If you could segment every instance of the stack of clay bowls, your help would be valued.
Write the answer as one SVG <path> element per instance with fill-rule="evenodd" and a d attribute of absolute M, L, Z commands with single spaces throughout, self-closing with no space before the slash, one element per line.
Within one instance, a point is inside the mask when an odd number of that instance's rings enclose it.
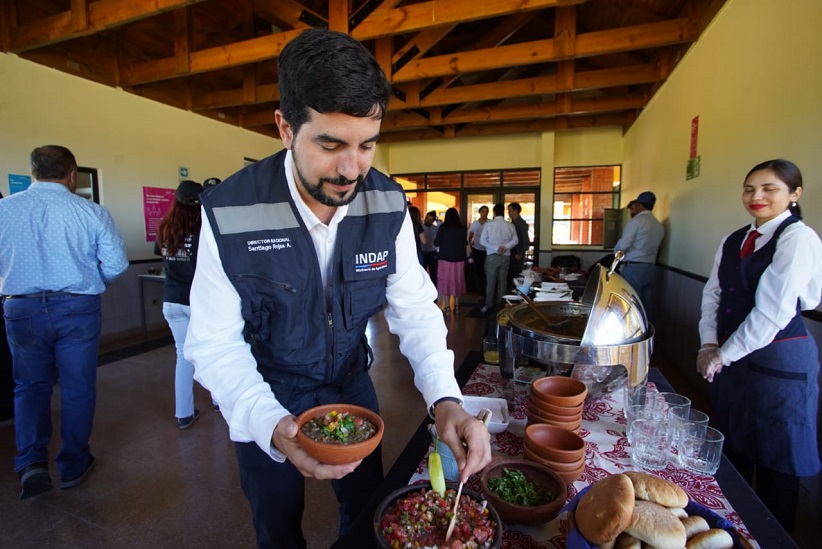
<path fill-rule="evenodd" d="M 524 441 L 524 457 L 528 460 L 544 465 L 553 471 L 569 485 L 580 477 L 585 467 L 585 442 L 577 433 L 547 424 L 531 424 L 526 427 Z"/>
<path fill-rule="evenodd" d="M 559 376 L 549 376 L 537 380 L 532 384 L 527 403 L 527 415 L 528 425 L 537 424 L 547 424 L 578 433 L 581 425 L 583 404 L 587 393 L 587 386 L 581 381 L 571 378 Z"/>

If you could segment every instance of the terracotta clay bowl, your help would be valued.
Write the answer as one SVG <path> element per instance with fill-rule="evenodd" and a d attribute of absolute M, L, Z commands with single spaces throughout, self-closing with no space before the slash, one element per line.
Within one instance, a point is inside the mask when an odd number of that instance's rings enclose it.
<path fill-rule="evenodd" d="M 585 468 L 584 458 L 580 464 L 570 469 L 546 460 L 540 458 L 534 454 L 526 447 L 524 447 L 524 455 L 526 459 L 540 464 L 552 470 L 566 482 L 566 484 L 570 484 L 577 480 L 581 475 Z"/>
<path fill-rule="evenodd" d="M 581 408 L 579 412 L 569 415 L 558 415 L 544 410 L 529 403 L 527 411 L 541 418 L 553 421 L 562 422 L 573 422 L 581 418 Z"/>
<path fill-rule="evenodd" d="M 297 419 L 298 427 L 297 440 L 305 451 L 311 456 L 323 463 L 335 465 L 351 463 L 363 459 L 372 453 L 377 447 L 383 436 L 384 430 L 384 423 L 378 414 L 364 407 L 348 404 L 329 404 L 312 408 L 299 415 Z M 370 438 L 364 441 L 350 444 L 334 444 L 318 442 L 308 437 L 302 431 L 302 427 L 309 421 L 333 411 L 340 413 L 347 412 L 351 415 L 366 418 L 376 426 L 377 432 Z"/>
<path fill-rule="evenodd" d="M 534 396 L 529 394 L 527 401 L 527 405 L 529 409 L 540 411 L 542 413 L 551 414 L 555 416 L 568 417 L 575 417 L 581 415 L 583 408 L 582 404 L 573 407 L 557 406 L 547 403 Z"/>
<path fill-rule="evenodd" d="M 544 523 L 554 519 L 562 508 L 565 502 L 567 491 L 566 484 L 559 475 L 550 469 L 538 463 L 517 458 L 503 458 L 494 460 L 482 471 L 480 479 L 482 494 L 486 499 L 497 511 L 502 519 L 507 523 L 516 523 L 525 524 Z M 522 472 L 526 479 L 535 484 L 551 496 L 544 503 L 533 506 L 526 506 L 508 502 L 492 491 L 488 485 L 489 481 L 503 476 L 505 470 L 514 470 Z"/>
<path fill-rule="evenodd" d="M 584 458 L 586 446 L 584 439 L 577 434 L 565 429 L 547 424 L 535 424 L 526 426 L 524 438 L 526 446 L 543 459 L 564 463 L 572 463 Z"/>
<path fill-rule="evenodd" d="M 584 457 L 570 462 L 562 462 L 546 459 L 535 453 L 531 447 L 526 445 L 523 448 L 524 455 L 529 459 L 536 461 L 550 468 L 557 473 L 566 473 L 574 471 L 584 464 Z"/>
<path fill-rule="evenodd" d="M 584 401 L 588 391 L 586 385 L 582 381 L 568 377 L 558 376 L 549 376 L 538 379 L 531 385 L 531 394 L 539 400 L 555 406 L 574 407 L 581 405 Z"/>
<path fill-rule="evenodd" d="M 572 422 L 559 422 L 545 419 L 528 412 L 527 415 L 527 425 L 541 424 L 550 425 L 566 430 L 570 432 L 578 433 L 581 426 L 582 419 L 580 418 Z"/>

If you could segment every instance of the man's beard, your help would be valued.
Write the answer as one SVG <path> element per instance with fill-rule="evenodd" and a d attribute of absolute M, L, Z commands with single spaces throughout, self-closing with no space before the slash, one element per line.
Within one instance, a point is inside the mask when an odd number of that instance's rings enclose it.
<path fill-rule="evenodd" d="M 310 183 L 300 170 L 295 150 L 292 146 L 292 154 L 295 167 L 301 184 L 308 194 L 323 205 L 334 207 L 343 206 L 351 203 L 354 199 L 364 183 L 364 176 L 359 174 L 356 180 L 350 180 L 342 176 L 335 178 L 320 178 L 316 184 Z M 329 191 L 332 194 L 327 194 L 322 190 L 325 183 L 333 185 L 349 185 L 356 182 L 355 188 L 347 196 L 345 192 Z"/>

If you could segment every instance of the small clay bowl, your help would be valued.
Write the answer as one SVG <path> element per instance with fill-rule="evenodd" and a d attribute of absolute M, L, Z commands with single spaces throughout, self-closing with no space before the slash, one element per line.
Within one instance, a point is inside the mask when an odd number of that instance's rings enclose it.
<path fill-rule="evenodd" d="M 558 422 L 546 419 L 528 412 L 527 415 L 527 425 L 540 424 L 550 425 L 576 433 L 578 433 L 581 426 L 582 419 L 580 418 L 572 422 Z"/>
<path fill-rule="evenodd" d="M 557 415 L 534 406 L 529 405 L 527 411 L 541 418 L 558 422 L 566 422 L 568 423 L 573 422 L 581 418 L 581 411 L 572 415 Z"/>
<path fill-rule="evenodd" d="M 584 458 L 581 464 L 574 469 L 559 471 L 555 469 L 556 465 L 552 467 L 550 462 L 542 459 L 530 452 L 526 446 L 524 449 L 524 455 L 526 459 L 544 466 L 553 471 L 568 484 L 570 484 L 577 480 L 581 475 L 585 468 Z"/>
<path fill-rule="evenodd" d="M 370 455 L 377 447 L 383 437 L 384 429 L 384 423 L 378 414 L 364 407 L 348 404 L 329 404 L 312 408 L 299 415 L 297 419 L 298 426 L 297 439 L 304 450 L 311 456 L 323 463 L 337 465 L 356 462 Z M 318 442 L 306 436 L 302 431 L 303 425 L 309 421 L 333 411 L 347 412 L 354 416 L 367 418 L 376 426 L 377 432 L 370 438 L 364 441 L 350 444 L 331 444 Z"/>
<path fill-rule="evenodd" d="M 546 459 L 534 452 L 531 446 L 525 445 L 523 448 L 523 455 L 528 459 L 530 459 L 548 467 L 552 470 L 558 473 L 567 473 L 576 470 L 582 465 L 584 465 L 584 457 L 574 461 L 565 463 L 552 460 Z"/>
<path fill-rule="evenodd" d="M 547 403 L 534 396 L 529 395 L 527 402 L 528 408 L 534 410 L 557 416 L 574 417 L 581 415 L 583 409 L 583 405 L 572 407 L 556 406 Z"/>
<path fill-rule="evenodd" d="M 544 523 L 554 519 L 563 507 L 567 494 L 566 484 L 558 474 L 550 469 L 538 463 L 516 458 L 494 459 L 481 473 L 480 480 L 482 494 L 497 511 L 502 519 L 507 523 L 516 523 L 525 524 Z M 527 480 L 534 483 L 554 497 L 547 502 L 535 506 L 524 506 L 505 501 L 488 487 L 489 480 L 501 477 L 506 469 L 521 471 Z"/>
<path fill-rule="evenodd" d="M 587 387 L 582 381 L 568 377 L 558 376 L 549 376 L 538 379 L 531 385 L 531 394 L 540 400 L 556 406 L 573 407 L 578 406 L 583 403 L 588 392 Z"/>
<path fill-rule="evenodd" d="M 567 463 L 577 461 L 585 456 L 586 444 L 582 437 L 568 430 L 547 424 L 535 424 L 526 426 L 524 437 L 526 446 L 530 446 L 533 451 L 542 458 L 558 462 Z"/>

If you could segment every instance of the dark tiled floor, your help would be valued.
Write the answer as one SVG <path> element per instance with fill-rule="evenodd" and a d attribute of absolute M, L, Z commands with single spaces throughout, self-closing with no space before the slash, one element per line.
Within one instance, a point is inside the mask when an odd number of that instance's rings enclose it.
<path fill-rule="evenodd" d="M 98 403 L 91 445 L 99 463 L 87 482 L 74 490 L 55 490 L 31 500 L 18 500 L 18 479 L 11 469 L 14 452 L 13 422 L 0 422 L 0 548 L 77 547 L 133 548 L 254 547 L 254 534 L 247 505 L 240 489 L 235 459 L 224 420 L 211 410 L 209 394 L 198 386 L 194 397 L 202 416 L 190 430 L 178 431 L 173 415 L 174 348 L 166 331 L 129 341 L 113 342 L 103 345 L 98 382 Z M 381 412 L 387 426 L 382 450 L 386 469 L 392 465 L 425 415 L 423 400 L 413 386 L 412 371 L 398 350 L 398 339 L 389 333 L 380 315 L 368 325 L 376 360 L 371 372 L 381 401 Z M 303 525 L 311 549 L 327 548 L 337 536 L 337 505 L 328 482 L 307 480 L 307 510 Z M 486 324 L 468 305 L 447 316 L 450 346 L 455 352 L 455 366 L 459 366 L 469 351 L 479 350 Z M 817 508 L 805 497 L 798 538 L 801 547 L 815 547 L 820 534 Z M 653 357 L 675 387 L 687 387 L 687 379 L 664 368 L 664 356 Z M 53 400 L 53 424 L 59 425 L 59 388 Z M 59 432 L 55 434 L 50 450 L 54 456 L 59 445 Z M 684 393 L 693 392 L 698 403 L 698 391 L 679 389 Z"/>

